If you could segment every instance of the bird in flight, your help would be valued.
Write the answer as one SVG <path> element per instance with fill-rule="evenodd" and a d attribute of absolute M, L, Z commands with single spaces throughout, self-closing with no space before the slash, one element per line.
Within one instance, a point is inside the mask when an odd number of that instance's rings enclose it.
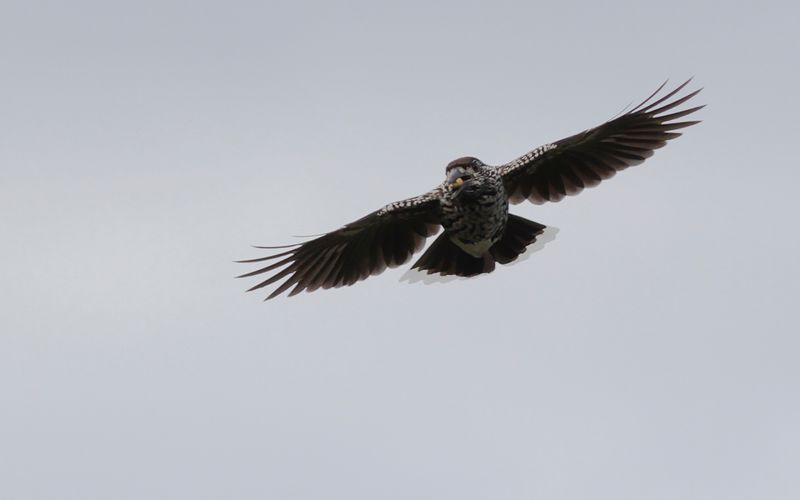
<path fill-rule="evenodd" d="M 555 202 L 595 185 L 627 167 L 641 163 L 669 141 L 681 135 L 674 131 L 696 124 L 700 121 L 675 121 L 704 107 L 675 110 L 703 89 L 677 96 L 690 80 L 664 95 L 658 96 L 666 82 L 634 109 L 603 124 L 558 141 L 546 144 L 500 166 L 490 166 L 473 157 L 458 158 L 447 165 L 443 183 L 424 194 L 392 203 L 338 229 L 302 243 L 276 247 L 255 247 L 279 251 L 265 257 L 239 261 L 243 263 L 265 263 L 269 264 L 239 277 L 248 277 L 272 273 L 247 291 L 256 290 L 284 280 L 265 300 L 271 299 L 291 289 L 289 296 L 322 288 L 348 286 L 391 267 L 402 265 L 424 246 L 425 240 L 443 228 L 443 232 L 414 264 L 413 268 L 435 274 L 467 277 L 492 272 L 496 263 L 507 264 L 515 260 L 544 230 L 546 226 L 509 213 L 507 206 L 529 200 L 536 204 Z"/>

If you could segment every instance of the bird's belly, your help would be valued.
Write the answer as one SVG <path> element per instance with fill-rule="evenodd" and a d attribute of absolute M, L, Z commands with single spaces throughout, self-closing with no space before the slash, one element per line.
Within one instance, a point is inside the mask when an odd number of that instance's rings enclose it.
<path fill-rule="evenodd" d="M 475 257 L 482 257 L 495 242 L 501 238 L 508 218 L 508 205 L 505 199 L 497 196 L 487 196 L 478 203 L 449 207 L 445 214 L 443 224 L 452 242 L 467 253 Z"/>

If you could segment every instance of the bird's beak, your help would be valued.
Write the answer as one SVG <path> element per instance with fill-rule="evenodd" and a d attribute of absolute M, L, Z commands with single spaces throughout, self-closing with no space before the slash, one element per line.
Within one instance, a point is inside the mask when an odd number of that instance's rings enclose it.
<path fill-rule="evenodd" d="M 453 169 L 455 170 L 451 171 L 447 178 L 447 182 L 452 186 L 456 188 L 463 186 L 464 181 L 462 177 L 463 173 L 457 169 Z"/>
<path fill-rule="evenodd" d="M 453 193 L 455 197 L 460 197 L 465 190 L 470 184 L 470 182 L 465 181 L 460 177 L 456 179 L 451 183 L 454 190 Z"/>

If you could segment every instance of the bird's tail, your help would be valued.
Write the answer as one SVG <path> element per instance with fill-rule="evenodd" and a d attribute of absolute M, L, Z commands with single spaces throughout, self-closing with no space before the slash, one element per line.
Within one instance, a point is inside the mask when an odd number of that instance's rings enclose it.
<path fill-rule="evenodd" d="M 487 254 L 479 258 L 473 257 L 462 250 L 450 240 L 449 236 L 446 232 L 441 234 L 412 267 L 431 274 L 452 275 L 467 277 L 490 272 L 494 270 L 495 260 L 491 255 Z"/>
<path fill-rule="evenodd" d="M 546 226 L 530 220 L 510 214 L 503 237 L 490 248 L 490 253 L 496 261 L 501 264 L 507 264 L 517 259 L 517 257 L 525 251 L 526 247 L 535 242 L 538 236 L 542 234 L 546 228 Z"/>
<path fill-rule="evenodd" d="M 496 263 L 507 264 L 515 260 L 547 227 L 538 223 L 510 214 L 509 218 L 502 238 L 494 244 L 483 257 L 474 257 L 466 253 L 451 241 L 447 233 L 442 233 L 412 267 L 431 274 L 452 275 L 467 277 L 493 272 Z"/>

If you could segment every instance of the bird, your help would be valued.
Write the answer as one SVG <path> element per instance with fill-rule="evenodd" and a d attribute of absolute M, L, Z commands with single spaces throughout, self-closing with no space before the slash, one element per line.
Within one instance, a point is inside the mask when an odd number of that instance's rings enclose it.
<path fill-rule="evenodd" d="M 558 201 L 601 183 L 625 168 L 639 164 L 682 133 L 675 131 L 697 124 L 701 121 L 677 121 L 705 107 L 678 108 L 700 92 L 703 88 L 678 96 L 690 82 L 691 78 L 664 95 L 665 82 L 637 106 L 600 125 L 563 139 L 542 145 L 507 163 L 493 167 L 470 155 L 452 161 L 445 167 L 445 180 L 433 189 L 420 195 L 391 203 L 337 229 L 301 243 L 279 246 L 255 246 L 274 252 L 266 256 L 236 262 L 265 266 L 237 277 L 269 276 L 247 290 L 254 291 L 283 280 L 264 300 L 272 299 L 288 291 L 291 297 L 301 292 L 348 286 L 408 261 L 424 247 L 426 240 L 444 229 L 411 268 L 431 274 L 469 277 L 492 272 L 498 264 L 509 264 L 519 257 L 546 229 L 545 225 L 509 213 L 509 204 L 517 204 L 527 200 L 535 204 Z"/>

